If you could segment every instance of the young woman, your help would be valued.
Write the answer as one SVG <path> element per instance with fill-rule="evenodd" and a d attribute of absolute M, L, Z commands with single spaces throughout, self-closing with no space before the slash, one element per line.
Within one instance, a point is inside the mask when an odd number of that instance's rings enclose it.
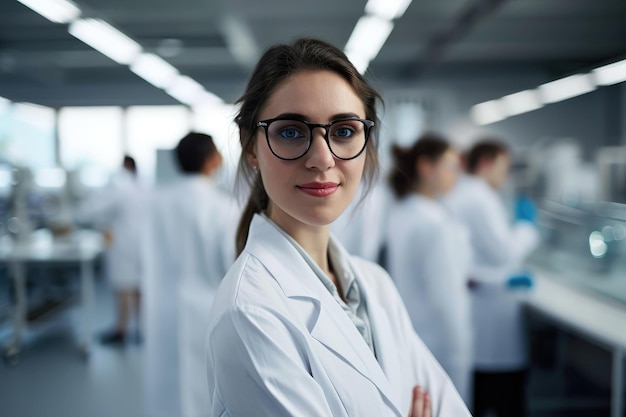
<path fill-rule="evenodd" d="M 399 295 L 385 271 L 371 263 L 350 257 L 329 232 L 329 226 L 350 204 L 362 179 L 370 181 L 377 168 L 376 145 L 373 130 L 376 120 L 375 105 L 380 96 L 369 86 L 339 49 L 319 40 L 301 39 L 292 44 L 272 47 L 260 58 L 241 101 L 237 117 L 242 147 L 240 171 L 252 184 L 250 198 L 241 220 L 237 243 L 240 256 L 221 283 L 213 305 L 207 339 L 207 366 L 212 416 L 459 416 L 470 415 L 450 381 L 414 331 Z"/>
<path fill-rule="evenodd" d="M 459 392 L 467 402 L 470 398 L 470 386 L 472 366 L 472 326 L 467 283 L 471 252 L 468 233 L 461 224 L 452 217 L 439 198 L 449 192 L 455 184 L 460 168 L 458 152 L 444 139 L 432 134 L 426 134 L 408 148 L 394 147 L 394 165 L 389 179 L 396 198 L 389 212 L 387 235 L 387 268 L 405 302 L 415 330 L 451 378 Z"/>

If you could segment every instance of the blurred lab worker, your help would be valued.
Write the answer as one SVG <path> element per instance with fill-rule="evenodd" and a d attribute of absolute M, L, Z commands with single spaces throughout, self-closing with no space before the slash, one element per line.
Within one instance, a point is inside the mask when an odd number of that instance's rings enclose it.
<path fill-rule="evenodd" d="M 221 284 L 214 301 L 207 339 L 206 365 L 211 402 L 210 415 L 216 417 L 351 417 L 363 416 L 392 417 L 470 416 L 453 384 L 414 331 L 404 305 L 388 274 L 377 264 L 349 255 L 343 245 L 331 235 L 330 225 L 352 203 L 362 181 L 371 181 L 377 169 L 376 106 L 380 96 L 364 79 L 341 50 L 323 41 L 305 38 L 288 45 L 271 46 L 260 59 L 239 102 L 240 110 L 235 120 L 240 130 L 241 152 L 238 177 L 252 186 L 237 234 L 238 257 Z"/>
<path fill-rule="evenodd" d="M 466 156 L 466 168 L 469 175 L 462 179 L 445 201 L 455 214 L 468 228 L 473 251 L 473 264 L 469 276 L 471 289 L 472 309 L 475 347 L 473 396 L 474 416 L 480 417 L 490 409 L 499 417 L 524 416 L 527 360 L 522 308 L 511 287 L 519 284 L 520 278 L 516 275 L 526 257 L 538 244 L 539 239 L 532 213 L 528 208 L 531 203 L 526 200 L 526 210 L 518 210 L 518 221 L 511 224 L 503 201 L 498 192 L 507 179 L 510 166 L 510 155 L 506 146 L 499 140 L 484 140 L 475 144 Z"/>
<path fill-rule="evenodd" d="M 425 134 L 409 148 L 403 148 L 396 145 L 392 148 L 394 163 L 388 180 L 396 198 L 389 211 L 386 242 L 387 248 L 387 269 L 394 280 L 404 301 L 416 331 L 448 374 L 466 403 L 470 400 L 470 389 L 472 366 L 472 341 L 471 318 L 467 280 L 471 257 L 471 252 L 467 230 L 452 215 L 439 199 L 455 186 L 460 167 L 459 154 L 445 139 L 435 134 Z"/>
<path fill-rule="evenodd" d="M 156 191 L 145 236 L 146 241 L 144 291 L 145 363 L 144 382 L 145 408 L 147 417 L 191 417 L 206 416 L 209 408 L 206 377 L 203 366 L 207 318 L 217 287 L 234 259 L 235 245 L 234 237 L 238 215 L 234 201 L 215 184 L 212 176 L 221 164 L 222 158 L 210 135 L 192 132 L 181 139 L 175 150 L 178 165 L 184 174 L 183 178 Z"/>
<path fill-rule="evenodd" d="M 104 344 L 121 344 L 127 341 L 130 335 L 129 326 L 133 313 L 139 313 L 141 275 L 141 253 L 140 248 L 142 224 L 146 207 L 147 191 L 137 178 L 137 170 L 135 160 L 127 154 L 123 160 L 123 169 L 114 175 L 109 185 L 88 198 L 80 214 L 103 230 L 107 247 L 104 257 L 105 273 L 117 296 L 116 322 L 113 328 L 102 333 L 99 340 Z"/>

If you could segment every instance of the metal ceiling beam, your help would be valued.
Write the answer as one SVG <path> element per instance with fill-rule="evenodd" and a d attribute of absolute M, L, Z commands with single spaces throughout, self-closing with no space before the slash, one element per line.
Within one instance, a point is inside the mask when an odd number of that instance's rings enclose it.
<path fill-rule="evenodd" d="M 466 5 L 456 17 L 451 20 L 449 24 L 434 35 L 427 43 L 425 47 L 420 54 L 413 62 L 406 67 L 403 75 L 409 79 L 416 79 L 420 77 L 425 69 L 438 63 L 453 43 L 459 41 L 474 28 L 488 17 L 508 0 L 475 0 Z"/>

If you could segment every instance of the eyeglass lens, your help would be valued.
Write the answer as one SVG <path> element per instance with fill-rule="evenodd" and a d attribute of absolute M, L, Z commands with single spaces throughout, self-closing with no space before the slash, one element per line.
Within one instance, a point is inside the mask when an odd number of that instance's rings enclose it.
<path fill-rule="evenodd" d="M 317 126 L 309 126 L 306 122 L 295 120 L 273 120 L 267 127 L 267 137 L 270 148 L 278 157 L 286 159 L 296 159 L 304 155 L 310 146 L 312 132 Z M 325 137 L 332 153 L 339 158 L 348 159 L 355 157 L 363 150 L 367 137 L 366 133 L 367 127 L 363 121 L 350 119 L 335 121 L 328 128 L 320 127 L 325 130 Z"/>

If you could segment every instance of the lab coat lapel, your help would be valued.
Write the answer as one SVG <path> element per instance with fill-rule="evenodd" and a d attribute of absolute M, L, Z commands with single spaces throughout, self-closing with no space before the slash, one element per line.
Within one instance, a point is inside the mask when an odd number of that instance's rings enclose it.
<path fill-rule="evenodd" d="M 390 330 L 392 328 L 387 311 L 381 306 L 371 294 L 372 290 L 365 285 L 358 277 L 361 274 L 357 274 L 357 279 L 361 289 L 361 293 L 367 303 L 372 334 L 378 361 L 389 381 L 399 381 L 403 379 L 402 375 L 404 371 L 400 362 L 397 353 L 392 349 L 388 348 L 392 346 L 396 347 L 395 343 L 391 342 L 395 340 L 395 338 Z M 394 390 L 390 390 L 392 396 L 395 404 L 399 404 L 398 393 Z"/>
<path fill-rule="evenodd" d="M 275 227 L 259 216 L 255 216 L 250 231 L 249 243 L 246 250 L 262 262 L 280 285 L 286 296 L 293 300 L 293 305 L 299 317 L 305 317 L 311 309 L 309 300 L 316 306 L 317 318 L 309 317 L 308 323 L 304 323 L 314 338 L 372 382 L 379 390 L 399 416 L 401 415 L 389 381 L 356 327 L 295 248 Z M 294 271 L 299 271 L 300 276 L 294 278 Z M 307 301 L 305 306 L 302 301 Z"/>

